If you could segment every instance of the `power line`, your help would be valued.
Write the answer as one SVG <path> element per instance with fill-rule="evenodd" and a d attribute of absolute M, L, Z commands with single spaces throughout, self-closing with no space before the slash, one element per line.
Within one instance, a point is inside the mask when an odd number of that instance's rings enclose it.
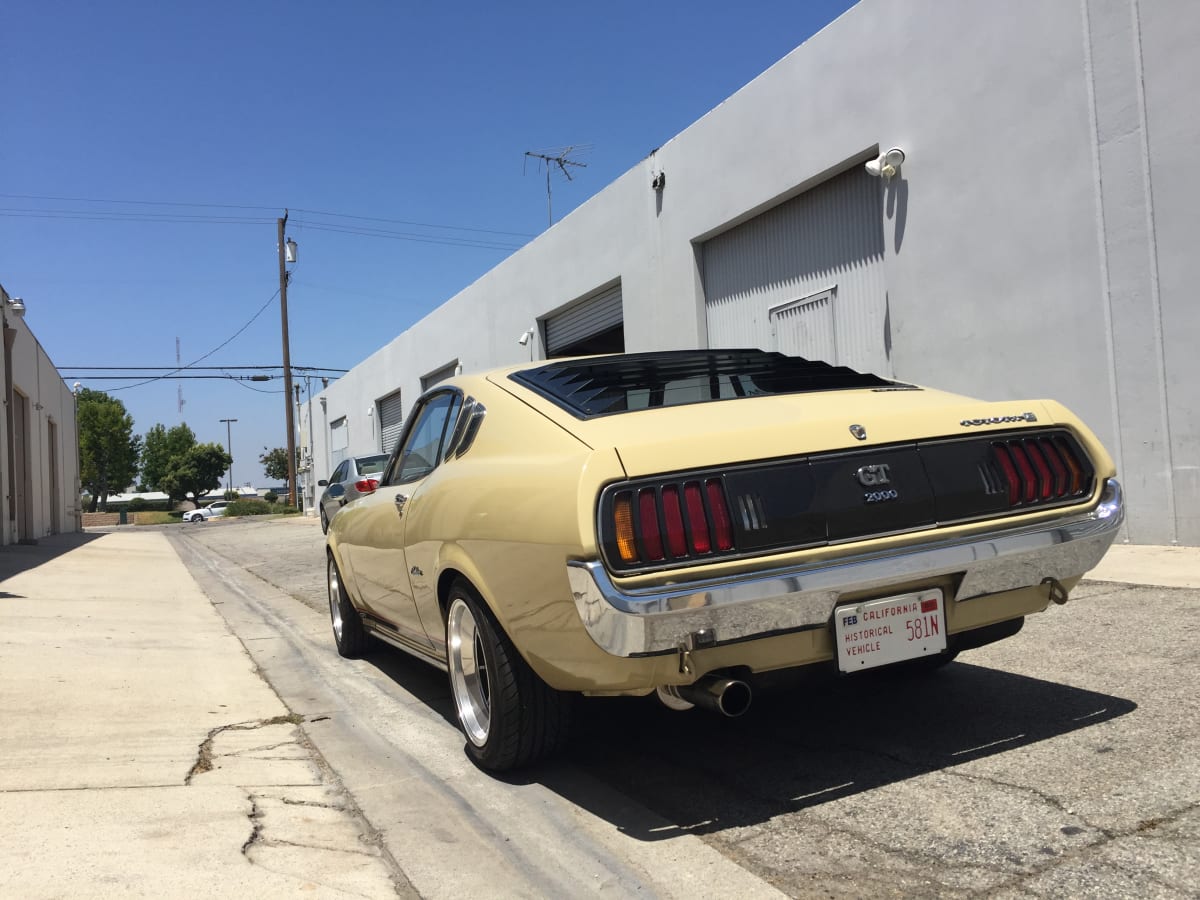
<path fill-rule="evenodd" d="M 188 364 L 180 367 L 164 375 L 153 377 L 137 383 L 111 389 L 112 391 L 125 390 L 159 381 L 172 376 L 179 372 L 189 368 L 208 358 L 231 342 L 242 333 L 261 315 L 280 293 L 278 288 L 272 295 L 254 315 L 237 331 L 229 338 L 207 353 Z"/>
<path fill-rule="evenodd" d="M 154 206 L 185 208 L 251 210 L 273 212 L 279 207 L 229 204 L 196 203 L 165 201 L 145 201 L 122 199 L 107 199 L 0 193 L 0 198 L 60 202 Z M 483 228 L 476 226 L 463 226 L 351 214 L 337 212 L 297 208 L 293 211 L 312 215 L 327 216 L 427 228 L 463 231 L 519 237 L 536 237 L 533 233 L 517 232 Z M 34 212 L 74 212 L 78 211 L 34 210 Z M 163 213 L 169 216 L 186 216 L 181 213 Z M 251 217 L 236 217 L 250 221 Z M 255 224 L 261 224 L 261 220 L 255 219 Z M 217 218 L 235 218 L 226 216 Z"/>
<path fill-rule="evenodd" d="M 373 228 L 357 228 L 330 223 L 323 223 L 297 219 L 292 219 L 293 223 L 314 230 L 356 235 L 377 237 L 425 243 L 481 249 L 512 251 L 519 250 L 524 245 L 467 238 L 440 237 L 429 235 L 424 235 Z"/>
<path fill-rule="evenodd" d="M 155 371 L 171 369 L 177 372 L 180 367 L 173 369 L 169 366 L 57 366 L 59 372 L 96 371 Z M 283 365 L 239 366 L 200 366 L 192 365 L 185 368 L 196 370 L 213 370 L 217 371 L 282 369 Z M 320 366 L 305 366 L 293 365 L 291 369 L 301 371 L 319 371 L 343 373 L 350 370 Z"/>

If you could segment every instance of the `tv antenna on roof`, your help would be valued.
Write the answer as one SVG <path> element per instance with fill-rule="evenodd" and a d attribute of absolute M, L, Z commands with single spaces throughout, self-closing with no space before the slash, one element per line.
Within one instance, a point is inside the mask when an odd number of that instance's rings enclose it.
<path fill-rule="evenodd" d="M 544 165 L 546 172 L 546 182 L 548 221 L 548 226 L 553 224 L 551 200 L 551 170 L 556 165 L 569 182 L 573 180 L 572 176 L 568 167 L 586 167 L 586 163 L 571 159 L 569 154 L 586 152 L 592 147 L 588 145 L 573 145 L 561 148 L 548 149 L 544 152 L 526 151 L 524 155 L 526 160 L 531 157 L 540 161 L 539 165 Z"/>

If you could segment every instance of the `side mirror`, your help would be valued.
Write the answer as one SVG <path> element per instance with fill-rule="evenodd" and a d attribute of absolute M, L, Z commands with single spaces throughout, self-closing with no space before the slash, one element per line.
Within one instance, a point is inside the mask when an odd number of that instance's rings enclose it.
<path fill-rule="evenodd" d="M 328 486 L 329 482 L 324 479 L 322 479 L 317 482 L 317 485 L 323 487 Z"/>

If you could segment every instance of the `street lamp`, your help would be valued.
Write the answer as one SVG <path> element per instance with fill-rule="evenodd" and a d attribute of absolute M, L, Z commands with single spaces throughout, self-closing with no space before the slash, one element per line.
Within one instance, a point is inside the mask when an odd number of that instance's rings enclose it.
<path fill-rule="evenodd" d="M 233 461 L 231 443 L 231 424 L 239 420 L 235 418 L 224 418 L 219 420 L 227 425 L 227 448 L 230 458 L 228 489 L 232 492 L 232 467 Z"/>

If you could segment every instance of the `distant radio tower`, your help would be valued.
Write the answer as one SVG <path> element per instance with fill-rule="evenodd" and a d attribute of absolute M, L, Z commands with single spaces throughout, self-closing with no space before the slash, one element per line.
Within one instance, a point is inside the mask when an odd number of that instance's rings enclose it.
<path fill-rule="evenodd" d="M 552 165 L 556 165 L 569 182 L 573 179 L 567 166 L 586 167 L 586 163 L 576 161 L 569 158 L 572 152 L 579 153 L 586 152 L 592 145 L 573 145 L 541 152 L 525 151 L 525 158 L 534 158 L 540 161 L 540 165 L 544 165 L 546 172 L 546 182 L 548 221 L 548 226 L 553 224 L 551 201 L 551 181 L 550 177 Z"/>
<path fill-rule="evenodd" d="M 182 420 L 182 413 L 185 402 L 183 395 L 182 383 L 182 379 L 177 379 L 178 412 Z M 176 354 L 177 370 L 182 368 L 181 360 L 180 341 L 179 336 L 176 339 Z"/>

